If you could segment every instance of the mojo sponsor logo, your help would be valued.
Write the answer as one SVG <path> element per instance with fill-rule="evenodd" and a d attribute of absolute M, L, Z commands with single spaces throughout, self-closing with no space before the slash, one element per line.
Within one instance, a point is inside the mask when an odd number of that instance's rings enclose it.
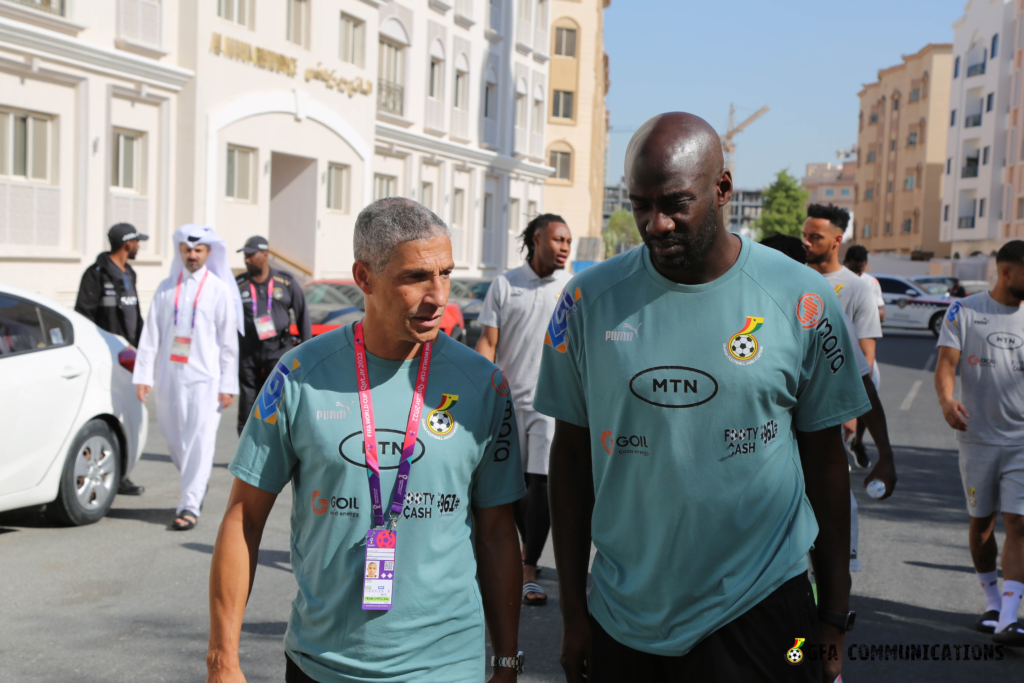
<path fill-rule="evenodd" d="M 815 328 L 821 343 L 821 347 L 833 375 L 837 373 L 845 363 L 845 356 L 842 348 L 830 322 L 829 318 L 823 317 Z"/>
<path fill-rule="evenodd" d="M 987 341 L 989 345 L 1000 349 L 1013 350 L 1021 348 L 1024 344 L 1024 338 L 1012 333 L 1000 332 L 995 332 L 987 336 Z"/>
<path fill-rule="evenodd" d="M 511 444 L 510 439 L 513 429 L 511 422 L 514 415 L 514 409 L 511 401 L 506 400 L 506 404 L 504 410 L 501 424 L 499 428 L 499 433 L 494 443 L 493 458 L 494 462 L 504 462 L 509 458 L 510 452 L 509 448 Z"/>
<path fill-rule="evenodd" d="M 629 384 L 630 391 L 637 398 L 651 405 L 666 408 L 688 408 L 702 405 L 712 400 L 717 395 L 719 387 L 717 380 L 707 372 L 693 368 L 682 366 L 659 366 L 644 370 L 634 375 Z"/>
<path fill-rule="evenodd" d="M 378 456 L 382 462 L 383 458 L 394 457 L 395 464 L 388 466 L 380 464 L 380 470 L 396 470 L 398 466 L 398 461 L 401 455 L 404 431 L 389 429 L 376 429 L 378 444 Z M 340 443 L 338 448 L 340 456 L 348 463 L 366 469 L 365 452 L 365 444 L 362 431 L 357 431 L 346 436 Z M 414 453 L 410 462 L 414 464 L 423 458 L 425 454 L 425 444 L 417 437 Z"/>

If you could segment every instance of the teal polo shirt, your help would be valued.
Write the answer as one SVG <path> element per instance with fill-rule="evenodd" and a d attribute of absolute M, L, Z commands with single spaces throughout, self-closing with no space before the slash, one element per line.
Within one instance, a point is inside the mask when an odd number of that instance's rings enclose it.
<path fill-rule="evenodd" d="M 510 503 L 526 495 L 510 389 L 497 367 L 473 351 L 441 334 L 435 343 L 424 408 L 403 511 L 399 521 L 393 610 L 362 611 L 362 594 L 366 531 L 373 525 L 365 463 L 354 358 L 352 325 L 309 340 L 284 356 L 260 393 L 229 470 L 242 481 L 276 494 L 292 483 L 291 560 L 298 587 L 285 637 L 286 652 L 310 677 L 327 682 L 483 681 L 485 669 L 485 626 L 473 544 L 471 507 L 486 508 Z M 389 510 L 419 360 L 389 361 L 367 354 L 377 434 L 382 491 Z"/>
<path fill-rule="evenodd" d="M 703 285 L 680 285 L 661 276 L 643 246 L 585 270 L 569 281 L 547 331 L 534 407 L 540 412 L 590 430 L 595 498 L 591 529 L 596 552 L 589 608 L 598 622 L 615 640 L 643 652 L 674 656 L 685 654 L 702 638 L 741 615 L 806 567 L 806 555 L 819 531 L 806 493 L 795 431 L 814 432 L 864 414 L 870 408 L 836 296 L 822 276 L 777 252 L 743 239 L 737 262 L 718 279 Z"/>

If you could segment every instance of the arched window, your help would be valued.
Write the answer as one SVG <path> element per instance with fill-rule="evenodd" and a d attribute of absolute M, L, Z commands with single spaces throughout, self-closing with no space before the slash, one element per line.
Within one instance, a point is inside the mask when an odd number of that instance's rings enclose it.
<path fill-rule="evenodd" d="M 469 95 L 468 91 L 469 77 L 469 61 L 467 57 L 464 53 L 460 53 L 456 59 L 455 64 L 455 81 L 453 93 L 454 98 L 453 105 L 456 109 L 467 110 L 469 106 Z"/>
<path fill-rule="evenodd" d="M 439 39 L 431 45 L 428 84 L 428 96 L 433 99 L 439 100 L 443 100 L 444 96 L 444 79 L 443 81 L 445 56 L 444 47 Z"/>

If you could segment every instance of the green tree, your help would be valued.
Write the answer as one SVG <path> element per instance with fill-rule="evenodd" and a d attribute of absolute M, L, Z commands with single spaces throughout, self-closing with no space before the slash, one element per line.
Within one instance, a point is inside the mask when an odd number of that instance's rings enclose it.
<path fill-rule="evenodd" d="M 777 234 L 800 236 L 802 232 L 802 226 L 806 218 L 806 206 L 809 199 L 809 193 L 800 183 L 784 169 L 777 173 L 775 180 L 764 193 L 762 215 L 752 223 L 761 238 Z"/>
<path fill-rule="evenodd" d="M 622 243 L 632 245 L 640 245 L 641 239 L 635 221 L 631 212 L 625 209 L 617 209 L 609 218 L 607 225 L 602 232 L 605 245 L 605 257 L 610 258 L 618 253 L 618 245 Z"/>

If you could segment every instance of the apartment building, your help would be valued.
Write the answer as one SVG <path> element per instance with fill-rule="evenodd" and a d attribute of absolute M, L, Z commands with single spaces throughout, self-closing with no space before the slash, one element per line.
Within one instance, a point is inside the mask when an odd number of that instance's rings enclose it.
<path fill-rule="evenodd" d="M 950 95 L 946 161 L 942 204 L 941 241 L 949 244 L 950 253 L 955 257 L 994 253 L 1005 240 L 1002 235 L 1004 220 L 1012 217 L 1012 198 L 1004 196 L 1004 179 L 1011 171 L 1007 169 L 1009 112 L 1012 97 L 1011 80 L 1014 63 L 1014 32 L 1016 3 L 1012 0 L 972 0 L 966 4 L 964 15 L 954 23 L 953 66 Z"/>
<path fill-rule="evenodd" d="M 600 237 L 603 224 L 603 203 L 607 130 L 606 94 L 608 86 L 608 60 L 603 43 L 603 13 L 610 0 L 551 0 L 550 69 L 549 106 L 547 112 L 546 158 L 555 172 L 546 182 L 546 209 L 565 218 L 578 244 L 580 237 Z"/>
<path fill-rule="evenodd" d="M 523 18 L 516 0 L 393 1 L 371 0 L 95 0 L 0 0 L 0 279 L 73 303 L 81 273 L 107 245 L 108 226 L 128 220 L 150 235 L 135 263 L 144 304 L 168 271 L 172 254 L 171 236 L 178 225 L 189 222 L 210 224 L 235 248 L 252 234 L 267 235 L 277 260 L 301 277 L 340 276 L 350 273 L 352 230 L 358 210 L 377 197 L 400 195 L 423 201 L 451 224 L 457 268 L 462 275 L 497 274 L 510 260 L 510 236 L 530 213 L 542 212 L 546 177 L 544 134 L 549 56 L 532 45 L 548 46 L 546 0 L 529 0 L 531 21 Z M 530 51 L 518 44 L 530 28 Z M 232 267 L 242 268 L 242 258 L 232 250 Z"/>
<path fill-rule="evenodd" d="M 1024 109 L 1024 96 L 1021 92 L 1024 54 L 1024 0 L 1013 0 L 1014 19 L 1011 32 L 1003 31 L 1006 52 L 1009 60 L 1009 81 L 1013 89 L 1009 91 L 1005 156 L 1006 166 L 1004 173 L 1002 218 L 998 239 L 986 243 L 972 244 L 969 253 L 966 248 L 960 254 L 965 257 L 978 251 L 989 255 L 1009 239 L 1024 239 L 1024 121 L 1021 116 Z"/>
<path fill-rule="evenodd" d="M 756 235 L 752 223 L 762 215 L 763 193 L 760 188 L 749 190 L 734 188 L 731 200 L 725 208 L 730 231 L 751 238 Z"/>
<path fill-rule="evenodd" d="M 621 210 L 632 211 L 632 206 L 628 196 L 628 190 L 625 185 L 624 179 L 617 184 L 604 186 L 604 193 L 602 213 L 602 229 L 607 226 L 608 221 L 610 217 L 615 211 Z"/>
<path fill-rule="evenodd" d="M 865 85 L 858 95 L 860 101 L 854 198 L 855 229 L 854 240 L 872 251 L 906 254 L 919 259 L 949 255 L 949 244 L 940 242 L 942 187 L 946 162 L 946 129 L 950 119 L 949 96 L 953 67 L 952 44 L 933 44 L 902 58 L 902 63 L 879 71 L 877 82 Z"/>
<path fill-rule="evenodd" d="M 856 162 L 851 160 L 847 160 L 840 163 L 824 162 L 807 164 L 805 176 L 801 180 L 801 184 L 809 193 L 808 204 L 832 204 L 844 208 L 853 213 L 854 209 Z"/>

